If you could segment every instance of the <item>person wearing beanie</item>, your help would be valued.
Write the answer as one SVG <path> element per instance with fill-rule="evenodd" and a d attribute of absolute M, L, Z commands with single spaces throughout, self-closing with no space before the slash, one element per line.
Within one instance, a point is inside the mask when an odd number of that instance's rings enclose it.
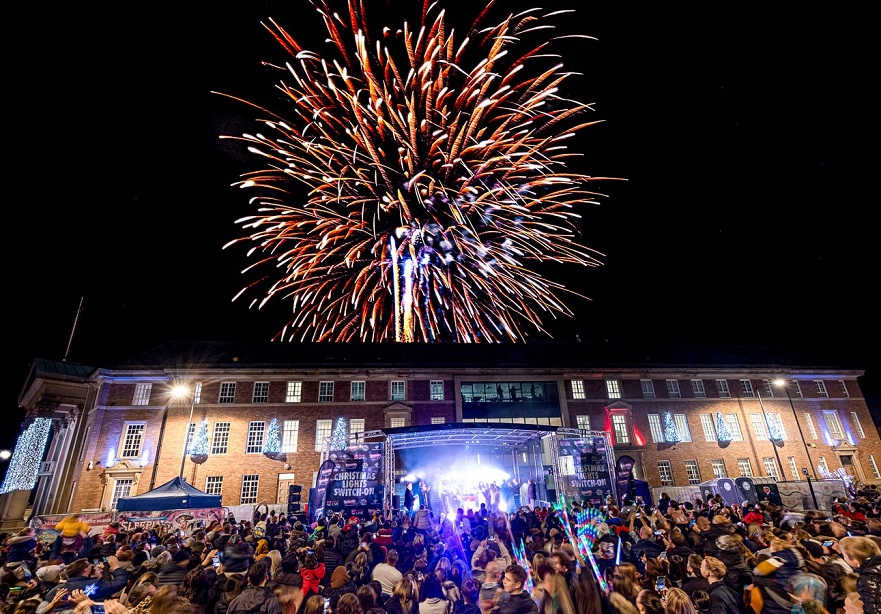
<path fill-rule="evenodd" d="M 102 579 L 104 565 L 100 561 L 96 564 L 86 558 L 77 559 L 67 565 L 62 573 L 68 578 L 64 581 L 59 583 L 47 593 L 37 609 L 38 614 L 56 613 L 64 611 L 72 612 L 77 603 L 63 599 L 64 592 L 58 593 L 63 588 L 68 594 L 76 590 L 84 591 L 89 587 L 89 595 L 93 600 L 102 601 L 120 591 L 128 584 L 128 573 L 119 566 L 119 562 L 115 556 L 109 556 L 107 562 L 110 572 L 110 579 Z"/>
<path fill-rule="evenodd" d="M 343 594 L 350 593 L 354 594 L 357 593 L 357 587 L 351 579 L 345 566 L 339 565 L 334 569 L 330 580 L 330 584 L 322 590 L 321 594 L 329 600 L 331 610 L 335 611 L 338 600 Z"/>
<path fill-rule="evenodd" d="M 254 556 L 256 562 L 267 556 L 270 550 L 269 543 L 267 539 L 259 539 L 256 547 Z"/>

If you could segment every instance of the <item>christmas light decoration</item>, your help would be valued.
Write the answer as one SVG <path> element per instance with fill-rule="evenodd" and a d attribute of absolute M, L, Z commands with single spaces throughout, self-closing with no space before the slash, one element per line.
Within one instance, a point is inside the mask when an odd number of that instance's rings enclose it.
<path fill-rule="evenodd" d="M 724 418 L 720 412 L 717 412 L 716 416 L 717 428 L 717 440 L 721 442 L 729 442 L 733 440 L 733 437 Z"/>
<path fill-rule="evenodd" d="M 270 422 L 264 441 L 262 449 L 263 454 L 271 458 L 277 455 L 281 452 L 281 442 L 279 425 L 277 419 L 273 418 Z"/>
<path fill-rule="evenodd" d="M 7 493 L 17 490 L 31 490 L 35 486 L 39 468 L 51 430 L 51 420 L 43 418 L 36 418 L 19 437 L 12 456 L 9 465 L 0 493 Z"/>
<path fill-rule="evenodd" d="M 664 437 L 665 441 L 671 443 L 676 443 L 680 442 L 680 438 L 676 426 L 673 416 L 671 412 L 664 412 L 662 417 Z"/>
<path fill-rule="evenodd" d="M 769 435 L 769 439 L 772 441 L 781 441 L 783 438 L 779 423 L 777 421 L 774 415 L 768 412 L 765 412 L 765 416 L 768 427 Z"/>
<path fill-rule="evenodd" d="M 332 450 L 345 450 L 348 445 L 348 430 L 345 418 L 339 417 L 336 422 L 332 436 L 330 448 Z"/>
<path fill-rule="evenodd" d="M 189 451 L 190 455 L 197 456 L 206 456 L 209 454 L 208 441 L 208 427 L 207 420 L 203 420 L 200 425 L 191 443 Z"/>

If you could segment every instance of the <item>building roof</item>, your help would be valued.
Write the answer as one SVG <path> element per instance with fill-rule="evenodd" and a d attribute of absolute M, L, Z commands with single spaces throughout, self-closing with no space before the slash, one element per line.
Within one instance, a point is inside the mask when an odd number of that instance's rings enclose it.
<path fill-rule="evenodd" d="M 366 432 L 362 434 L 364 441 L 388 439 L 395 450 L 399 450 L 432 446 L 453 446 L 507 448 L 518 449 L 532 442 L 538 442 L 545 437 L 560 430 L 562 427 L 552 426 L 520 424 L 478 423 L 461 424 L 457 423 L 446 423 L 442 424 L 406 426 Z"/>

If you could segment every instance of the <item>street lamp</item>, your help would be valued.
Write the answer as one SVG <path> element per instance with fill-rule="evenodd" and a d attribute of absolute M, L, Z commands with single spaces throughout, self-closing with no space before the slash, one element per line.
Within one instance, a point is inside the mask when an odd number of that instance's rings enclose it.
<path fill-rule="evenodd" d="M 188 421 L 185 432 L 185 438 L 184 451 L 183 449 L 179 474 L 179 478 L 183 480 L 183 475 L 187 453 L 187 444 L 189 439 L 190 427 L 193 417 L 196 398 L 195 397 L 195 392 L 191 392 L 185 385 L 178 385 L 173 389 L 172 394 L 174 397 L 179 399 L 187 397 L 189 394 L 190 400 L 190 408 Z"/>
<path fill-rule="evenodd" d="M 785 471 L 780 458 L 776 440 L 771 437 L 772 430 L 768 421 L 768 415 L 765 409 L 758 387 L 755 391 L 759 401 L 768 434 L 769 441 L 771 442 L 780 472 L 779 480 L 783 480 L 785 475 Z"/>
<path fill-rule="evenodd" d="M 788 382 L 782 378 L 778 378 L 772 382 L 775 386 L 784 388 L 796 423 L 798 428 L 799 434 L 805 449 L 809 466 L 810 466 L 814 479 L 817 479 L 817 475 L 812 460 L 810 451 L 802 430 L 800 421 L 798 418 L 788 386 Z"/>

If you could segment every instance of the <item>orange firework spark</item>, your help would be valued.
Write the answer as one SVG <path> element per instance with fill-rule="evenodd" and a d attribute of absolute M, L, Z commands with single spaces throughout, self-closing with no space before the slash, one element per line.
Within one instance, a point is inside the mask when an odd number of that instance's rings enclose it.
<path fill-rule="evenodd" d="M 547 334 L 541 319 L 572 312 L 559 296 L 568 289 L 536 272 L 530 263 L 550 262 L 597 266 L 602 255 L 577 243 L 580 205 L 596 204 L 597 193 L 586 190 L 586 182 L 601 179 L 567 171 L 565 141 L 592 123 L 578 118 L 592 107 L 562 96 L 560 88 L 570 75 L 546 48 L 555 38 L 528 41 L 549 31 L 545 22 L 567 11 L 542 15 L 539 8 L 508 15 L 495 26 L 483 27 L 493 3 L 487 5 L 460 41 L 447 27 L 445 11 L 425 1 L 418 31 L 405 21 L 398 32 L 386 27 L 377 39 L 368 27 L 365 0 L 350 0 L 347 18 L 334 13 L 323 0 L 312 0 L 328 31 L 332 58 L 305 49 L 273 19 L 264 25 L 290 56 L 278 86 L 290 105 L 283 114 L 230 95 L 266 114 L 260 132 L 235 137 L 262 159 L 263 168 L 243 174 L 235 186 L 259 189 L 251 203 L 257 212 L 237 221 L 248 234 L 229 243 L 249 242 L 253 262 L 245 271 L 272 269 L 238 293 L 260 292 L 251 305 L 262 306 L 271 299 L 291 301 L 293 315 L 276 337 L 285 340 L 342 341 L 495 342 L 524 340 L 535 332 Z"/>

